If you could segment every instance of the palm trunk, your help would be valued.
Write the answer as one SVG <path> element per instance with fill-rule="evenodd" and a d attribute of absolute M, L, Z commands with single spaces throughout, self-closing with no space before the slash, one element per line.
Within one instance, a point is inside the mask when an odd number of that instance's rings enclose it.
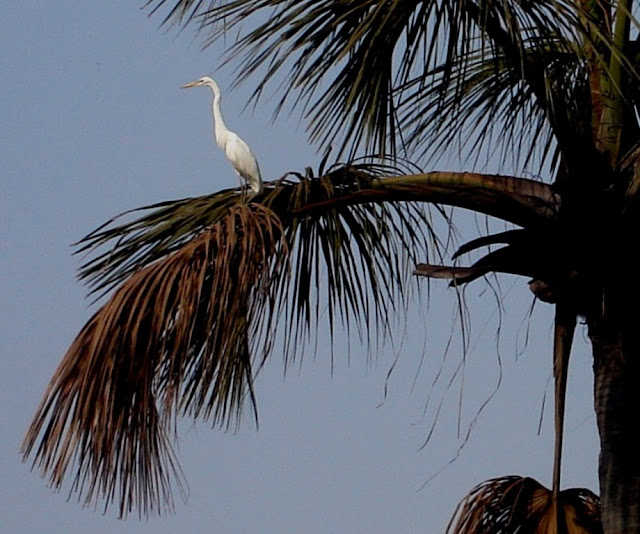
<path fill-rule="evenodd" d="M 623 298 L 605 300 L 602 314 L 596 321 L 589 321 L 589 335 L 592 342 L 594 361 L 595 408 L 601 444 L 599 471 L 603 528 L 606 534 L 640 534 L 640 330 L 635 320 L 638 315 L 638 302 L 635 296 L 629 295 L 627 287 L 626 294 L 621 290 L 617 291 Z"/>

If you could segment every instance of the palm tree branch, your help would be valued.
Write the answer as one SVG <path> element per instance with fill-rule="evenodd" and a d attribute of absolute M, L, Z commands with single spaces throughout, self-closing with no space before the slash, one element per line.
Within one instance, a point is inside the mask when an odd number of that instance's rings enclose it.
<path fill-rule="evenodd" d="M 544 226 L 555 219 L 560 203 L 560 199 L 549 186 L 540 182 L 512 176 L 465 172 L 434 171 L 433 172 L 382 178 L 371 181 L 370 188 L 358 190 L 342 196 L 310 203 L 297 209 L 296 214 L 301 214 L 328 207 L 346 204 L 353 205 L 362 203 L 400 201 L 442 204 L 469 209 L 525 227 Z"/>
<path fill-rule="evenodd" d="M 547 185 L 537 181 L 511 176 L 464 172 L 437 171 L 426 173 L 385 176 L 358 174 L 358 166 L 351 165 L 333 171 L 323 182 L 304 180 L 295 186 L 286 183 L 268 187 L 266 196 L 261 202 L 277 212 L 285 221 L 290 218 L 293 230 L 306 228 L 303 215 L 338 207 L 396 202 L 424 202 L 434 204 L 443 204 L 470 209 L 525 227 L 545 226 L 554 220 L 560 205 L 559 196 Z M 239 192 L 228 190 L 212 195 L 156 204 L 125 213 L 111 220 L 86 236 L 78 242 L 78 253 L 95 253 L 79 269 L 79 278 L 87 283 L 93 292 L 105 293 L 137 270 L 140 265 L 149 264 L 177 250 L 194 235 L 223 217 L 230 207 L 241 200 Z M 117 220 L 141 211 L 143 216 L 135 220 L 114 225 Z M 105 251 L 95 254 L 112 242 L 116 244 Z"/>
<path fill-rule="evenodd" d="M 79 333 L 56 371 L 22 445 L 25 458 L 35 449 L 34 464 L 50 477 L 53 487 L 60 487 L 71 464 L 78 472 L 70 490 L 80 492 L 88 505 L 103 497 L 106 506 L 117 499 L 121 516 L 125 516 L 136 506 L 142 515 L 172 507 L 171 481 L 182 482 L 168 437 L 175 428 L 175 417 L 181 413 L 212 420 L 215 425 L 227 427 L 240 419 L 242 405 L 247 398 L 254 404 L 252 361 L 265 359 L 268 345 L 258 346 L 261 328 L 266 321 L 269 329 L 273 327 L 276 282 L 288 272 L 288 249 L 279 220 L 267 207 L 236 205 L 222 219 L 161 260 L 141 267 L 122 284 Z"/>
<path fill-rule="evenodd" d="M 537 275 L 536 269 L 540 267 L 530 261 L 530 251 L 525 247 L 507 246 L 488 253 L 469 267 L 431 265 L 423 263 L 417 265 L 414 274 L 430 278 L 444 278 L 453 280 L 450 285 L 454 286 L 469 283 L 491 272 L 498 273 L 512 274 L 531 277 Z"/>
<path fill-rule="evenodd" d="M 564 159 L 565 163 L 578 170 L 577 175 L 584 176 L 583 169 L 601 161 L 584 163 L 585 157 L 592 152 L 593 141 L 588 131 L 576 130 L 575 118 L 564 113 L 561 107 L 564 102 L 555 100 L 558 95 L 551 90 L 548 70 L 549 64 L 545 59 L 544 51 L 550 45 L 557 49 L 564 49 L 568 52 L 577 51 L 576 42 L 587 34 L 588 28 L 575 13 L 575 4 L 563 8 L 560 2 L 556 6 L 563 14 L 557 18 L 570 35 L 562 41 L 557 40 L 558 35 L 542 34 L 542 47 L 539 41 L 535 47 L 528 49 L 534 53 L 528 53 L 519 32 L 511 32 L 504 28 L 501 23 L 492 13 L 484 14 L 474 2 L 469 2 L 470 13 L 478 23 L 484 23 L 484 29 L 494 44 L 498 46 L 509 60 L 512 66 L 531 90 L 538 103 L 538 108 L 544 111 Z M 563 100 L 569 103 L 576 97 L 570 93 Z M 557 59 L 557 54 L 552 54 L 551 58 Z"/>
<path fill-rule="evenodd" d="M 577 318 L 576 312 L 569 307 L 565 301 L 561 300 L 556 305 L 556 311 L 554 325 L 554 360 L 553 364 L 555 384 L 555 397 L 554 424 L 555 428 L 553 482 L 552 492 L 554 501 L 558 503 L 560 492 L 561 462 L 562 458 L 563 436 L 567 380 L 569 360 Z M 556 521 L 560 521 L 559 515 Z"/>
<path fill-rule="evenodd" d="M 34 454 L 34 464 L 47 474 L 55 487 L 61 487 L 70 468 L 77 471 L 72 488 L 89 503 L 104 498 L 106 506 L 115 499 L 123 516 L 138 506 L 141 515 L 171 507 L 170 483 L 181 478 L 169 440 L 179 415 L 203 418 L 224 429 L 238 424 L 247 401 L 257 418 L 253 388 L 254 377 L 271 352 L 281 324 L 292 328 L 283 349 L 286 363 L 296 355 L 328 305 L 331 336 L 340 320 L 348 332 L 352 325 L 368 344 L 391 333 L 391 319 L 409 293 L 405 286 L 412 267 L 435 247 L 435 237 L 421 203 L 448 199 L 453 205 L 470 206 L 474 195 L 479 205 L 495 205 L 497 213 L 508 216 L 507 199 L 528 210 L 531 225 L 552 221 L 557 199 L 545 184 L 513 178 L 457 173 L 388 176 L 389 168 L 350 165 L 333 169 L 326 176 L 267 184 L 265 192 L 246 205 L 239 191 L 161 204 L 128 223 L 113 220 L 78 243 L 80 250 L 96 255 L 80 268 L 80 275 L 94 290 L 107 291 L 118 287 L 78 334 L 56 372 L 23 442 L 24 457 Z"/>
<path fill-rule="evenodd" d="M 526 233 L 526 230 L 518 229 L 513 230 L 509 230 L 495 234 L 488 235 L 479 237 L 468 242 L 459 247 L 452 257 L 453 260 L 478 248 L 500 243 L 501 244 L 512 244 L 518 241 L 519 237 Z"/>
<path fill-rule="evenodd" d="M 311 0 L 293 3 L 280 0 L 239 0 L 206 4 L 183 0 L 176 3 L 166 19 L 182 24 L 195 19 L 206 32 L 209 44 L 245 21 L 249 15 L 256 15 L 253 27 L 242 34 L 231 48 L 229 58 L 243 57 L 238 67 L 238 82 L 259 71 L 264 75 L 253 95 L 257 98 L 278 71 L 289 68 L 289 77 L 280 85 L 283 90 L 281 106 L 296 92 L 295 105 L 303 102 L 311 119 L 310 134 L 312 140 L 324 143 L 336 140 L 344 132 L 382 153 L 390 142 L 392 151 L 400 135 L 397 113 L 402 112 L 393 96 L 415 74 L 426 86 L 439 64 L 445 66 L 440 88 L 457 87 L 465 79 L 466 68 L 461 68 L 456 76 L 452 76 L 451 66 L 465 59 L 473 49 L 481 50 L 486 57 L 507 58 L 512 74 L 531 88 L 537 100 L 537 106 L 546 112 L 560 143 L 564 146 L 575 135 L 561 115 L 553 116 L 546 64 L 528 51 L 525 42 L 536 42 L 543 50 L 547 43 L 563 43 L 568 50 L 583 32 L 574 2 L 551 0 L 535 2 L 442 2 L 438 1 L 418 2 L 368 0 L 356 3 L 343 1 L 329 3 Z M 327 86 L 322 82 L 331 69 L 339 69 L 334 81 Z M 406 52 L 394 59 L 394 52 L 401 42 Z M 164 0 L 148 2 L 156 9 L 165 4 Z M 268 12 L 268 18 L 256 16 Z"/>

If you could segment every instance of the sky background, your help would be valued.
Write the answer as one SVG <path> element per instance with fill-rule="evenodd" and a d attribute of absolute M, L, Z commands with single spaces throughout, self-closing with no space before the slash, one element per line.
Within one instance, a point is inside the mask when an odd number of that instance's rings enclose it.
<path fill-rule="evenodd" d="M 261 429 L 247 421 L 236 435 L 211 429 L 207 422 L 182 421 L 177 453 L 191 490 L 186 504 L 177 497 L 175 514 L 141 521 L 134 514 L 125 521 L 117 519 L 117 510 L 85 509 L 65 489 L 57 493 L 21 459 L 18 447 L 54 370 L 71 342 L 93 310 L 74 274 L 80 262 L 70 245 L 118 212 L 160 201 L 204 194 L 237 184 L 236 176 L 213 141 L 209 91 L 205 88 L 182 91 L 178 87 L 205 74 L 213 75 L 222 87 L 224 119 L 253 147 L 266 181 L 319 164 L 316 148 L 308 144 L 298 111 L 271 121 L 277 92 L 254 111 L 243 109 L 256 79 L 229 93 L 233 72 L 220 66 L 224 42 L 203 51 L 191 27 L 181 32 L 159 29 L 160 17 L 148 18 L 135 1 L 56 3 L 42 0 L 6 3 L 0 22 L 0 107 L 3 113 L 0 134 L 0 285 L 2 316 L 0 323 L 0 533 L 9 534 L 88 532 L 95 533 L 255 532 L 264 533 L 442 533 L 458 501 L 476 484 L 491 477 L 518 473 L 550 485 L 552 464 L 551 306 L 538 304 L 530 316 L 532 297 L 522 279 L 500 278 L 505 308 L 499 311 L 490 287 L 481 281 L 466 289 L 471 320 L 470 351 L 465 357 L 464 370 L 447 386 L 462 357 L 455 293 L 443 284 L 433 284 L 428 296 L 424 282 L 409 281 L 425 290 L 398 325 L 396 339 L 374 354 L 352 338 L 349 345 L 341 335 L 335 342 L 333 377 L 326 331 L 320 330 L 317 354 L 309 353 L 285 374 L 277 348 L 256 383 Z M 570 372 L 563 487 L 587 487 L 597 492 L 597 437 L 592 407 L 591 361 L 584 331 L 579 329 Z M 462 231 L 476 236 L 476 220 L 462 218 Z M 422 447 L 434 420 L 438 423 L 429 444 Z M 475 426 L 461 450 L 468 425 Z M 427 170 L 430 162 L 417 161 Z"/>

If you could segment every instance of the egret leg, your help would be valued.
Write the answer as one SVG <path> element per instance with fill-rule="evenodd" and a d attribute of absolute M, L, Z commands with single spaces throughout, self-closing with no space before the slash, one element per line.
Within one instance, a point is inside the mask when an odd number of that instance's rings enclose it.
<path fill-rule="evenodd" d="M 248 195 L 247 193 L 247 189 L 248 185 L 240 173 L 237 172 L 238 178 L 239 178 L 241 194 L 241 198 L 244 203 L 246 203 Z"/>

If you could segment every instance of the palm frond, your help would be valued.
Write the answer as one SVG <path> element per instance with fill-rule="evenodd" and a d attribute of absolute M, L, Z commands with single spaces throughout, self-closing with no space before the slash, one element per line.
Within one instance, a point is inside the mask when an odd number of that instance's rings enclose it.
<path fill-rule="evenodd" d="M 71 489 L 84 496 L 85 505 L 105 499 L 105 506 L 117 499 L 121 517 L 136 507 L 144 514 L 172 507 L 170 482 L 180 478 L 169 440 L 178 413 L 201 416 L 225 427 L 238 420 L 245 396 L 253 400 L 252 360 L 261 355 L 254 343 L 272 316 L 276 299 L 272 280 L 278 281 L 288 269 L 288 250 L 280 221 L 270 209 L 256 205 L 231 207 L 227 215 L 166 257 L 134 272 L 93 316 L 74 341 L 57 370 L 25 438 L 23 449 L 26 458 L 36 447 L 34 464 L 50 477 L 52 485 L 60 488 L 70 467 L 75 463 L 76 474 Z"/>
<path fill-rule="evenodd" d="M 454 516 L 447 529 L 450 534 L 493 534 L 506 533 L 539 534 L 602 534 L 603 530 L 600 520 L 600 507 L 599 498 L 587 488 L 573 488 L 561 491 L 558 497 L 557 508 L 554 502 L 552 492 L 533 479 L 527 477 L 507 476 L 485 481 L 474 488 L 457 507 Z M 557 529 L 556 510 L 565 528 Z"/>
<path fill-rule="evenodd" d="M 536 266 L 527 262 L 532 256 L 523 256 L 523 250 L 518 247 L 508 246 L 488 253 L 468 267 L 434 265 L 423 263 L 418 264 L 414 271 L 415 275 L 431 278 L 450 279 L 450 286 L 467 284 L 489 273 L 499 273 L 512 274 L 529 277 L 534 276 L 534 270 Z"/>
<path fill-rule="evenodd" d="M 590 141 L 590 114 L 587 76 L 584 61 L 577 46 L 565 40 L 539 37 L 531 41 L 523 41 L 519 56 L 513 57 L 500 48 L 490 51 L 486 50 L 482 41 L 475 39 L 476 49 L 469 51 L 465 57 L 453 63 L 440 65 L 429 72 L 429 84 L 425 83 L 423 74 L 396 89 L 404 97 L 399 103 L 400 121 L 406 132 L 407 143 L 421 150 L 424 156 L 436 156 L 450 152 L 452 145 L 467 158 L 477 157 L 483 150 L 492 156 L 497 150 L 502 160 L 510 157 L 525 168 L 537 154 L 543 164 L 557 161 L 559 147 L 566 153 L 573 153 L 576 145 L 583 146 Z M 535 78 L 535 83 L 523 77 L 522 68 L 527 68 L 528 75 Z"/>
<path fill-rule="evenodd" d="M 497 65 L 508 57 L 512 76 L 528 85 L 522 96 L 533 90 L 540 110 L 547 109 L 543 68 L 532 69 L 526 52 L 532 42 L 543 48 L 554 42 L 577 42 L 584 32 L 573 1 L 563 0 L 485 2 L 432 0 L 421 2 L 365 0 L 361 2 L 305 0 L 294 2 L 282 0 L 248 0 L 197 2 L 184 0 L 173 3 L 164 20 L 182 24 L 194 21 L 210 43 L 236 28 L 241 34 L 229 51 L 229 58 L 237 62 L 238 82 L 258 72 L 262 78 L 253 95 L 258 98 L 277 73 L 289 72 L 279 85 L 282 92 L 280 107 L 288 103 L 303 105 L 309 120 L 310 140 L 323 144 L 343 139 L 343 147 L 362 145 L 370 152 L 392 152 L 403 143 L 401 133 L 405 125 L 399 117 L 409 112 L 399 103 L 409 80 L 418 80 L 421 88 L 438 86 L 441 94 L 450 89 L 457 95 L 474 72 L 473 63 L 482 60 Z M 150 0 L 147 4 L 155 10 L 172 3 L 165 0 Z M 520 98 L 515 107 L 536 107 L 530 99 Z M 455 125 L 456 135 L 467 136 L 461 125 Z"/>
<path fill-rule="evenodd" d="M 341 320 L 347 329 L 355 326 L 366 340 L 372 332 L 391 332 L 390 321 L 406 296 L 405 279 L 417 253 L 426 254 L 430 222 L 423 210 L 398 204 L 346 205 L 294 216 L 296 210 L 310 202 L 345 195 L 368 185 L 381 167 L 372 167 L 369 173 L 353 168 L 350 181 L 344 169 L 322 178 L 304 178 L 298 182 L 284 181 L 268 188 L 261 202 L 243 203 L 239 192 L 165 203 L 137 220 L 93 232 L 79 245 L 85 252 L 115 241 L 113 248 L 88 261 L 81 269 L 81 277 L 95 289 L 106 291 L 119 284 L 114 293 L 81 330 L 55 373 L 22 445 L 25 458 L 34 453 L 34 463 L 58 489 L 72 468 L 77 472 L 70 490 L 78 492 L 86 504 L 117 501 L 121 517 L 137 507 L 142 515 L 172 507 L 171 481 L 181 482 L 170 439 L 178 415 L 199 417 L 225 428 L 238 424 L 247 399 L 255 409 L 252 380 L 274 345 L 276 320 L 284 313 L 288 332 L 284 355 L 295 354 L 299 342 L 307 338 L 326 305 L 331 334 Z"/>
<path fill-rule="evenodd" d="M 577 321 L 577 313 L 573 305 L 561 299 L 556 305 L 554 323 L 554 346 L 553 350 L 554 390 L 554 426 L 555 430 L 554 451 L 553 485 L 552 489 L 554 500 L 557 500 L 560 492 L 563 446 L 567 382 L 570 355 Z"/>
<path fill-rule="evenodd" d="M 529 277 L 538 280 L 544 280 L 547 285 L 553 284 L 556 292 L 564 292 L 577 291 L 573 286 L 575 276 L 572 265 L 566 256 L 563 238 L 559 233 L 557 226 L 551 225 L 547 227 L 515 229 L 479 237 L 461 245 L 452 256 L 453 261 L 461 256 L 482 247 L 496 245 L 507 245 L 488 252 L 468 267 L 435 265 L 423 263 L 419 264 L 414 271 L 415 275 L 431 278 L 451 279 L 451 286 L 469 283 L 489 273 L 503 273 Z M 545 295 L 543 288 L 538 286 L 534 292 L 540 291 L 541 297 Z"/>
<path fill-rule="evenodd" d="M 356 206 L 390 204 L 397 213 L 399 203 L 410 202 L 440 203 L 470 209 L 531 229 L 547 227 L 556 219 L 561 199 L 549 186 L 536 181 L 508 176 L 463 172 L 442 172 L 416 173 L 417 167 L 365 162 L 361 164 L 335 165 L 329 169 L 324 177 L 314 178 L 312 173 L 290 173 L 294 180 L 284 178 L 276 182 L 267 183 L 265 194 L 253 200 L 272 208 L 286 224 L 295 224 L 304 217 L 320 216 L 329 209 L 352 209 Z M 230 208 L 242 202 L 240 190 L 224 190 L 215 194 L 160 203 L 126 212 L 108 221 L 77 242 L 77 254 L 90 255 L 79 270 L 79 278 L 95 293 L 104 294 L 126 279 L 138 269 L 171 254 L 203 230 L 225 216 Z M 132 221 L 126 218 L 139 213 L 144 214 Z"/>
<path fill-rule="evenodd" d="M 527 230 L 517 229 L 515 230 L 509 230 L 495 234 L 486 235 L 472 240 L 460 246 L 457 251 L 453 254 L 452 259 L 454 260 L 461 256 L 479 248 L 496 244 L 513 244 L 526 238 Z"/>
<path fill-rule="evenodd" d="M 431 278 L 451 280 L 450 286 L 467 284 L 490 273 L 498 273 L 513 274 L 521 276 L 534 277 L 538 274 L 535 269 L 540 265 L 528 262 L 531 258 L 530 251 L 519 247 L 507 246 L 488 253 L 468 267 L 435 265 L 424 263 L 418 264 L 414 271 L 415 275 Z"/>
<path fill-rule="evenodd" d="M 406 282 L 419 258 L 440 257 L 443 252 L 431 230 L 431 218 L 418 201 L 470 206 L 535 228 L 548 226 L 555 218 L 558 197 L 543 183 L 509 177 L 462 173 L 400 174 L 417 168 L 365 163 L 331 167 L 324 176 L 314 177 L 311 171 L 270 183 L 247 204 L 240 191 L 223 191 L 217 194 L 154 205 L 133 220 L 115 219 L 88 235 L 77 245 L 88 257 L 79 274 L 93 293 L 114 292 L 78 334 L 55 374 L 25 438 L 22 451 L 59 488 L 71 470 L 77 472 L 70 490 L 77 491 L 86 504 L 117 501 L 122 516 L 137 508 L 142 515 L 172 506 L 170 484 L 180 478 L 170 439 L 180 415 L 201 418 L 226 429 L 238 424 L 247 403 L 257 416 L 252 385 L 257 372 L 271 352 L 278 334 L 286 332 L 283 350 L 285 365 L 299 354 L 325 312 L 331 338 L 340 327 L 357 332 L 365 343 L 374 344 L 392 333 L 392 320 L 403 311 L 411 288 Z"/>
<path fill-rule="evenodd" d="M 178 250 L 196 235 L 228 214 L 229 210 L 241 201 L 239 190 L 229 189 L 210 195 L 158 203 L 126 212 L 111 219 L 84 237 L 76 245 L 76 254 L 83 255 L 94 254 L 79 269 L 78 278 L 87 284 L 93 294 L 98 294 L 98 298 L 131 275 L 143 265 L 148 265 Z M 141 212 L 146 214 L 133 221 L 119 222 Z M 115 242 L 115 245 L 109 247 L 100 254 L 95 252 Z"/>

